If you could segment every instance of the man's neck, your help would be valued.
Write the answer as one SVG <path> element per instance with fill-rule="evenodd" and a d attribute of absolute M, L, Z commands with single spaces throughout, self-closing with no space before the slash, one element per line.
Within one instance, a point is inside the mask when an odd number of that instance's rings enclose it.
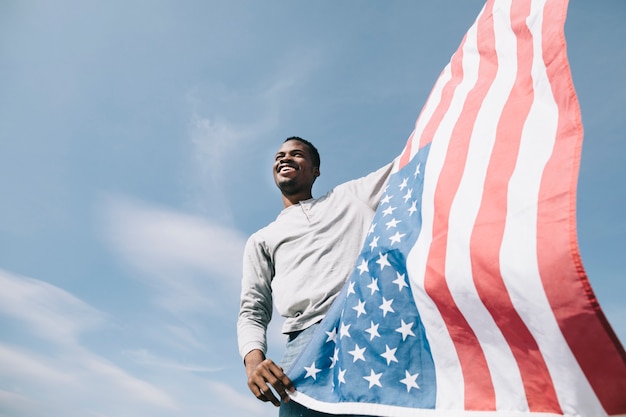
<path fill-rule="evenodd" d="M 284 208 L 286 208 L 299 203 L 299 202 L 307 200 L 312 198 L 312 194 L 310 193 L 303 193 L 301 194 L 293 195 L 289 195 L 287 196 L 283 194 L 282 193 L 282 197 Z"/>

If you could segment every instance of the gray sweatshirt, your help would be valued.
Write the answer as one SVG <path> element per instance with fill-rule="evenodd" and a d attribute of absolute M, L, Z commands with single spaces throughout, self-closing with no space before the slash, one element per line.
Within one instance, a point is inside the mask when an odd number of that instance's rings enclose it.
<path fill-rule="evenodd" d="M 266 354 L 266 329 L 272 315 L 273 302 L 280 315 L 286 318 L 282 329 L 284 333 L 303 330 L 322 319 L 352 272 L 375 211 L 393 167 L 392 163 L 362 178 L 339 185 L 321 198 L 306 200 L 283 209 L 275 221 L 250 236 L 244 250 L 241 301 L 237 327 L 239 350 L 242 357 L 254 349 L 259 349 Z"/>

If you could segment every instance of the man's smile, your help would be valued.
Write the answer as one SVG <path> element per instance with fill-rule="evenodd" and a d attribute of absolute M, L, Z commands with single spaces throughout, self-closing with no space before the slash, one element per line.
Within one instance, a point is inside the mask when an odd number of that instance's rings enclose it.
<path fill-rule="evenodd" d="M 287 164 L 283 164 L 279 166 L 277 170 L 278 173 L 284 173 L 288 172 L 297 171 L 298 169 L 298 167 L 291 165 Z"/>

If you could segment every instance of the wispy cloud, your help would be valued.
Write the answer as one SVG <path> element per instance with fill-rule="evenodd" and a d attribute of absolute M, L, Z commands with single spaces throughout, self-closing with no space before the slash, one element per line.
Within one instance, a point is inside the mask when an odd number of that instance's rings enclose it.
<path fill-rule="evenodd" d="M 245 413 L 251 410 L 253 415 L 262 415 L 268 409 L 247 393 L 245 382 L 241 382 L 241 390 L 234 390 L 229 383 L 243 379 L 245 374 L 236 350 L 235 325 L 240 285 L 241 262 L 246 236 L 236 230 L 225 227 L 208 219 L 121 196 L 107 196 L 102 203 L 102 232 L 112 251 L 133 271 L 132 276 L 136 277 L 149 288 L 159 310 L 168 313 L 149 336 L 157 345 L 144 344 L 141 348 L 126 350 L 124 356 L 138 366 L 158 375 L 170 375 L 165 380 L 176 380 L 185 385 L 208 384 L 208 393 L 217 388 L 235 399 L 227 401 L 223 395 L 211 405 L 202 403 L 202 410 L 241 409 Z M 275 352 L 281 353 L 285 340 L 279 329 L 281 320 L 276 319 L 267 333 Z M 237 373 L 223 381 L 223 374 Z M 214 378 L 219 375 L 219 383 L 205 378 Z M 168 391 L 176 392 L 178 388 L 172 385 Z M 223 357 L 233 358 L 224 363 Z"/>
<path fill-rule="evenodd" d="M 25 395 L 0 389 L 0 417 L 36 416 L 37 404 L 32 399 Z"/>
<path fill-rule="evenodd" d="M 198 339 L 191 328 L 164 321 L 160 328 L 178 342 L 174 348 L 159 344 L 144 335 L 138 335 L 137 342 L 141 347 L 132 350 L 124 349 L 123 344 L 113 343 L 110 358 L 88 347 L 84 339 L 95 330 L 111 329 L 111 321 L 119 319 L 114 312 L 103 313 L 65 290 L 33 278 L 21 276 L 0 270 L 0 285 L 3 289 L 0 298 L 0 324 L 7 326 L 10 322 L 11 332 L 0 335 L 0 371 L 6 388 L 0 392 L 0 417 L 4 412 L 13 417 L 44 417 L 50 415 L 62 415 L 68 417 L 92 416 L 97 417 L 148 415 L 159 416 L 184 415 L 215 415 L 227 410 L 237 415 L 273 416 L 276 411 L 259 402 L 246 392 L 245 383 L 233 383 L 244 378 L 243 366 L 239 370 L 238 377 L 231 377 L 232 360 L 223 362 L 224 352 L 207 352 L 205 340 Z M 184 265 L 189 263 L 201 269 L 214 269 L 192 258 L 182 257 Z M 210 367 L 193 361 L 208 356 L 217 366 Z M 143 323 L 135 321 L 125 326 L 136 329 L 141 328 Z M 163 259 L 163 265 L 178 264 L 174 259 Z M 220 334 L 215 337 L 223 345 L 224 334 Z"/>
<path fill-rule="evenodd" d="M 173 398 L 164 391 L 151 384 L 130 375 L 124 370 L 110 362 L 100 357 L 93 355 L 84 355 L 84 368 L 104 380 L 100 383 L 112 391 L 117 391 L 114 395 L 124 398 L 128 401 L 128 398 L 158 407 L 171 409 L 176 407 Z M 103 384 L 109 381 L 115 381 L 115 389 L 111 386 Z"/>
<path fill-rule="evenodd" d="M 265 415 L 272 416 L 278 413 L 266 404 L 261 403 L 255 398 L 247 392 L 242 392 L 234 389 L 230 386 L 222 383 L 210 381 L 212 382 L 208 382 L 208 390 L 217 398 L 219 398 L 221 403 L 226 404 L 238 404 L 241 411 L 250 413 L 247 415 L 257 415 L 255 416 Z"/>
<path fill-rule="evenodd" d="M 227 303 L 232 306 L 238 297 L 242 254 L 246 238 L 240 232 L 227 228 L 203 218 L 152 205 L 132 199 L 109 196 L 103 204 L 104 221 L 103 232 L 112 249 L 125 264 L 140 272 L 139 277 L 154 290 L 159 305 L 176 315 L 210 311 L 216 313 Z"/>
<path fill-rule="evenodd" d="M 81 340 L 83 334 L 105 326 L 110 316 L 101 312 L 64 290 L 45 282 L 1 271 L 0 280 L 3 290 L 0 300 L 0 320 L 8 319 L 21 321 L 23 334 L 16 345 L 0 342 L 0 373 L 8 384 L 21 387 L 19 391 L 0 390 L 0 407 L 13 417 L 40 416 L 55 414 L 71 417 L 90 415 L 96 416 L 169 415 L 201 410 L 213 413 L 228 409 L 233 411 L 258 415 L 273 415 L 274 411 L 269 407 L 265 407 L 245 391 L 245 383 L 239 391 L 227 383 L 208 380 L 206 376 L 225 371 L 222 367 L 211 367 L 156 354 L 146 348 L 128 351 L 125 356 L 159 382 L 155 384 L 136 376 L 121 366 L 87 348 Z M 186 347 L 190 358 L 202 345 L 187 328 L 164 323 L 163 327 Z M 179 386 L 195 387 L 191 393 Z M 165 259 L 164 264 L 177 263 L 170 259 Z M 204 393 L 210 393 L 212 400 L 206 400 Z"/>
<path fill-rule="evenodd" d="M 10 316 L 24 323 L 39 337 L 58 344 L 76 344 L 79 334 L 83 331 L 97 325 L 103 321 L 104 314 L 62 289 L 42 281 L 16 275 L 0 270 L 0 288 L 4 289 L 0 293 L 0 313 Z"/>
<path fill-rule="evenodd" d="M 140 350 L 130 351 L 126 353 L 132 360 L 139 364 L 152 367 L 166 368 L 171 370 L 198 373 L 214 373 L 222 370 L 225 368 L 214 368 L 188 363 L 184 363 L 178 362 L 169 358 L 156 355 L 146 349 L 142 349 Z"/>
<path fill-rule="evenodd" d="M 3 289 L 0 295 L 0 323 L 21 323 L 13 344 L 3 342 L 12 336 L 4 334 L 0 343 L 0 372 L 3 376 L 3 380 L 11 386 L 21 387 L 17 393 L 6 391 L 0 397 L 3 405 L 26 415 L 42 415 L 49 411 L 51 406 L 60 407 L 60 415 L 84 415 L 85 410 L 96 404 L 100 410 L 109 410 L 115 413 L 125 407 L 150 407 L 171 409 L 175 407 L 175 402 L 169 394 L 157 387 L 133 375 L 107 359 L 87 348 L 81 340 L 83 334 L 100 327 L 108 316 L 63 289 L 33 278 L 20 276 L 6 271 L 0 271 L 0 285 Z M 115 398 L 115 402 L 109 402 L 106 398 Z M 22 396 L 20 391 L 30 393 Z"/>
<path fill-rule="evenodd" d="M 49 356 L 43 357 L 37 354 L 13 347 L 5 345 L 0 345 L 0 368 L 5 378 L 31 380 L 43 385 L 54 384 L 67 384 L 76 380 L 75 376 L 68 372 L 59 370 L 49 364 Z"/>
<path fill-rule="evenodd" d="M 246 171 L 241 169 L 241 163 L 254 144 L 281 126 L 284 109 L 289 107 L 286 103 L 298 100 L 298 93 L 322 61 L 320 52 L 314 49 L 300 50 L 283 55 L 278 71 L 257 82 L 257 86 L 244 92 L 239 85 L 230 90 L 222 85 L 211 87 L 209 91 L 191 90 L 186 98 L 192 108 L 189 128 L 190 148 L 190 175 L 192 186 L 192 204 L 219 221 L 231 222 L 228 200 L 229 194 L 224 184 L 229 176 Z"/>
<path fill-rule="evenodd" d="M 30 392 L 41 394 L 30 398 L 33 402 L 46 403 L 54 398 L 58 401 L 68 400 L 69 404 L 72 396 L 78 396 L 84 400 L 102 404 L 102 397 L 115 397 L 119 403 L 149 405 L 154 407 L 170 409 L 174 407 L 174 401 L 166 392 L 134 376 L 107 360 L 84 349 L 80 348 L 60 352 L 56 355 L 36 353 L 23 348 L 0 345 L 0 368 L 5 379 L 21 386 L 28 386 Z"/>

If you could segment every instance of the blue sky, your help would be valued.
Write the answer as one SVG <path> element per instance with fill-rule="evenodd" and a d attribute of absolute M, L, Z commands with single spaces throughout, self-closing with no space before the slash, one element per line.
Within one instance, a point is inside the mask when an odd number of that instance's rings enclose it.
<path fill-rule="evenodd" d="M 268 0 L 264 1 L 64 0 L 58 2 L 4 0 L 0 8 L 0 416 L 135 416 L 277 415 L 273 407 L 260 403 L 248 393 L 235 335 L 242 248 L 247 236 L 273 219 L 282 206 L 270 174 L 271 157 L 285 136 L 299 135 L 316 143 L 322 155 L 322 174 L 314 191 L 318 196 L 335 185 L 377 169 L 399 153 L 431 88 L 483 4 L 482 0 L 306 1 Z M 626 256 L 626 188 L 624 184 L 626 74 L 626 4 L 623 0 L 571 1 L 566 29 L 571 70 L 581 105 L 585 134 L 578 190 L 578 237 L 584 263 L 599 301 L 622 341 L 626 340 Z M 270 333 L 270 352 L 278 359 L 284 343 L 275 324 Z"/>

